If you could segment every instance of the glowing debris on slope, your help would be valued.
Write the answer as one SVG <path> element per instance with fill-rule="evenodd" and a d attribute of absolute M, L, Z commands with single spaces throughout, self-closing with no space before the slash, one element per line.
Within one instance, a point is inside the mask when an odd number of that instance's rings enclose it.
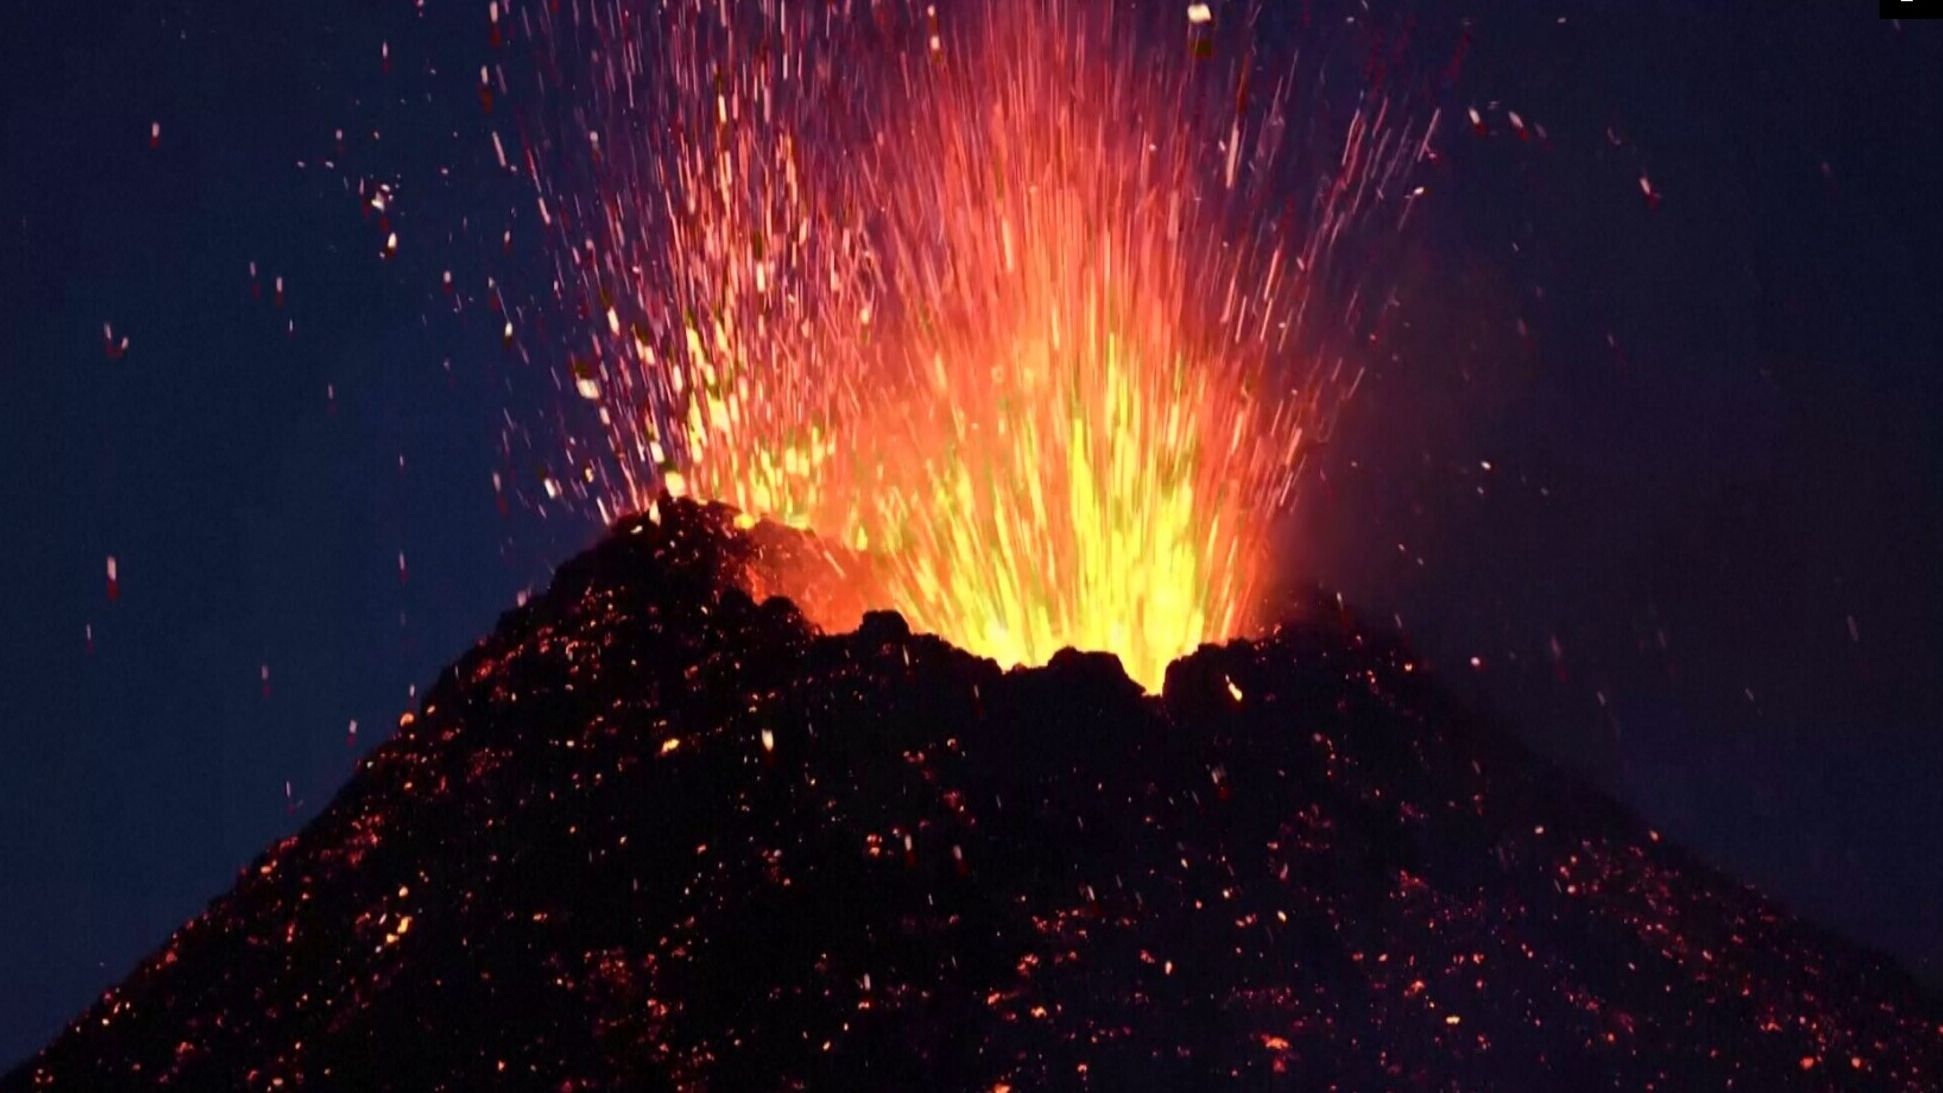
<path fill-rule="evenodd" d="M 165 1080 L 174 1087 L 470 1088 L 502 1081 L 533 1088 L 1289 1088 L 1822 1088 L 1929 1091 L 1943 1062 L 1943 1006 L 1871 955 L 1849 949 L 1700 863 L 1451 701 L 1394 640 L 1361 630 L 1333 601 L 1316 601 L 1260 640 L 1203 649 L 1171 665 L 1161 695 L 1144 697 L 1107 659 L 1067 653 L 1045 668 L 1008 673 L 877 614 L 854 634 L 819 635 L 787 601 L 758 602 L 735 588 L 751 565 L 818 547 L 769 523 L 742 532 L 728 510 L 665 499 L 659 523 L 630 519 L 455 665 L 313 825 L 272 847 L 220 898 L 3 1087 L 100 1089 Z"/>

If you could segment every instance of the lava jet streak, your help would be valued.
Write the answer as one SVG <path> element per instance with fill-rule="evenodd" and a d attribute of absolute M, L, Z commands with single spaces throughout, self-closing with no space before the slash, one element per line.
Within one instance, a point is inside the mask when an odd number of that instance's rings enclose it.
<path fill-rule="evenodd" d="M 1373 311 L 1351 277 L 1329 274 L 1344 241 L 1398 228 L 1408 207 L 1401 176 L 1427 152 L 1430 129 L 1395 125 L 1375 92 L 1330 110 L 1317 79 L 1312 103 L 1215 28 L 1204 8 L 1115 14 L 1113 4 L 973 1 L 939 10 L 756 3 L 609 10 L 586 27 L 544 22 L 538 36 L 575 67 L 595 106 L 587 179 L 600 193 L 598 212 L 559 234 L 578 279 L 607 318 L 575 385 L 600 406 L 618 464 L 618 503 L 639 508 L 662 482 L 831 535 L 868 556 L 873 588 L 923 628 L 1007 664 L 1040 662 L 1065 645 L 1117 652 L 1134 678 L 1155 687 L 1172 657 L 1245 629 L 1267 572 L 1267 533 L 1292 494 L 1306 444 L 1327 428 L 1357 369 L 1330 346 L 1354 343 Z"/>

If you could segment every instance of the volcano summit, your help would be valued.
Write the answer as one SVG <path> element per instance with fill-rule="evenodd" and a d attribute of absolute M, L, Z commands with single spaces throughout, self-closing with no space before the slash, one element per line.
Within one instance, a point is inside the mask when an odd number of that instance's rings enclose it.
<path fill-rule="evenodd" d="M 1445 697 L 1403 649 L 1321 602 L 1261 640 L 1204 648 L 1172 665 L 1160 696 L 1142 694 L 1110 656 L 1063 652 L 1044 668 L 1006 671 L 874 613 L 852 634 L 818 633 L 786 599 L 753 600 L 742 577 L 809 543 L 770 525 L 740 532 L 729 509 L 663 501 L 657 519 L 626 522 L 455 664 L 319 818 L 245 869 L 236 884 L 0 1087 L 26 1089 L 1192 1089 L 1935 1089 L 1943 1079 L 1943 1007 L 1886 963 L 1812 927 L 1649 832 L 1635 818 Z"/>

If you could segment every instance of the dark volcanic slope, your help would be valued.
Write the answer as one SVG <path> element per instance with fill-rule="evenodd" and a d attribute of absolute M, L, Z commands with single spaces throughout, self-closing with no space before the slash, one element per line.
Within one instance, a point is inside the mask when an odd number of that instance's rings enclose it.
<path fill-rule="evenodd" d="M 1043 1088 L 1641 1089 L 1938 1088 L 1943 1068 L 1943 1013 L 1903 978 L 1697 863 L 1440 698 L 1397 648 L 1364 639 L 1326 612 L 1259 642 L 1204 649 L 1171 669 L 1162 700 L 1141 697 L 1109 658 L 1066 655 L 1044 670 L 1007 673 L 876 615 L 855 635 L 820 636 L 783 600 L 757 605 L 728 581 L 754 548 L 721 511 L 680 504 L 585 555 L 457 665 L 323 816 L 246 870 L 236 887 L 4 1084 L 7 1089 L 168 1085 L 191 1089 Z"/>

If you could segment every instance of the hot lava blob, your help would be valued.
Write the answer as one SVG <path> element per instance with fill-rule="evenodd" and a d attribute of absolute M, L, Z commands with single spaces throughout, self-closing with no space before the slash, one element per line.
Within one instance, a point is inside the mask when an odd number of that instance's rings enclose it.
<path fill-rule="evenodd" d="M 1150 689 L 1177 655 L 1248 629 L 1268 576 L 1270 531 L 1292 500 L 1304 458 L 1356 385 L 1358 335 L 1387 305 L 1331 259 L 1347 240 L 1400 228 L 1411 204 L 1405 176 L 1427 154 L 1434 123 L 1402 125 L 1378 91 L 1337 92 L 1257 55 L 1247 26 L 1224 30 L 1203 7 L 1140 10 L 1058 0 L 925 6 L 709 2 L 666 6 L 618 2 L 564 13 L 532 7 L 550 135 L 529 158 L 564 275 L 603 315 L 572 364 L 575 390 L 596 405 L 611 463 L 599 473 L 611 510 L 641 510 L 666 486 L 819 532 L 866 559 L 873 591 L 920 627 L 1004 664 L 1041 663 L 1062 647 L 1112 651 Z"/>

